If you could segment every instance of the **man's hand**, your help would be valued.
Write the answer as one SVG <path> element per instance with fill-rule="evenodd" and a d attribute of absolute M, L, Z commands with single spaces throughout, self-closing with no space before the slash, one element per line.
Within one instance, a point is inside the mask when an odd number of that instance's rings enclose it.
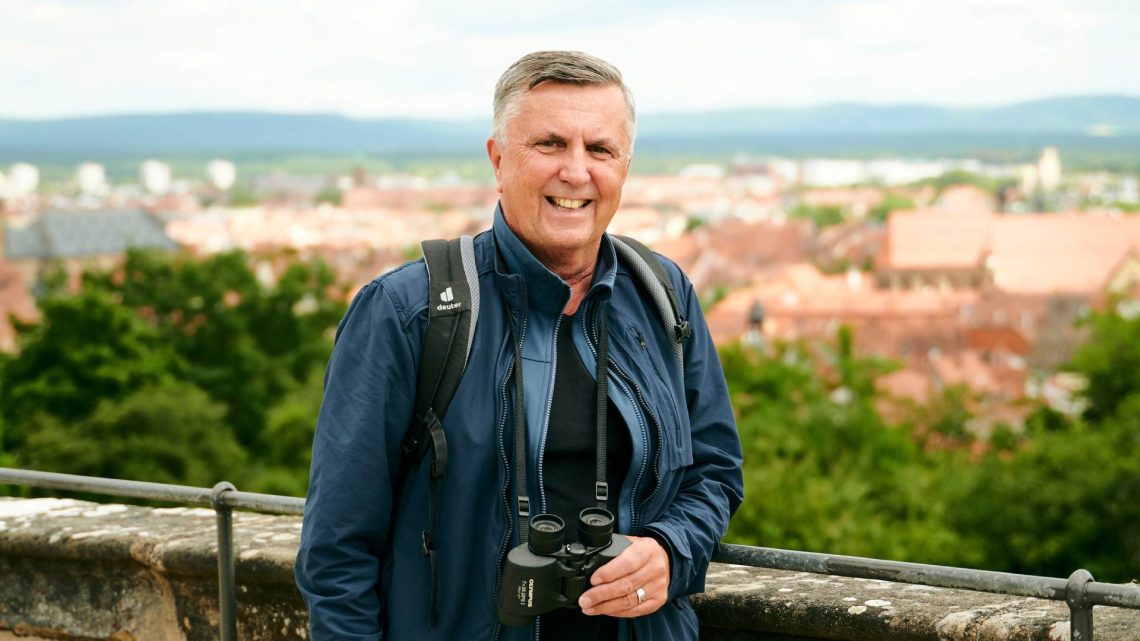
<path fill-rule="evenodd" d="M 584 614 L 591 615 L 603 614 L 615 617 L 637 617 L 651 614 L 667 602 L 670 573 L 668 552 L 655 539 L 646 537 L 628 536 L 632 544 L 614 559 L 596 570 L 591 577 L 592 588 L 581 595 L 579 603 Z M 645 601 L 639 603 L 638 589 L 644 590 Z"/>

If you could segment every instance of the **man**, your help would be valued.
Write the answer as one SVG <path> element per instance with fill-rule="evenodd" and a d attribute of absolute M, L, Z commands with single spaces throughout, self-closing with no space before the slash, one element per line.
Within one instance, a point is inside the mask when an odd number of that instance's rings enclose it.
<path fill-rule="evenodd" d="M 428 464 L 413 471 L 396 497 L 391 485 L 400 461 L 400 442 L 412 419 L 417 370 L 427 318 L 427 277 L 423 260 L 408 264 L 373 281 L 360 291 L 340 324 L 313 447 L 313 466 L 297 568 L 297 583 L 309 606 L 312 639 L 489 639 L 697 639 L 697 621 L 685 595 L 701 591 L 708 562 L 742 498 L 741 451 L 722 371 L 692 286 L 672 262 L 663 261 L 693 332 L 684 342 L 684 367 L 674 360 L 670 335 L 638 280 L 618 258 L 605 229 L 618 209 L 635 136 L 634 105 L 617 69 L 602 60 L 577 52 L 540 52 L 524 56 L 502 75 L 495 89 L 493 132 L 486 145 L 501 197 L 492 228 L 474 240 L 481 303 L 479 320 L 464 375 L 443 421 L 450 463 L 438 492 L 438 524 L 430 538 L 438 557 L 438 619 L 431 622 L 432 570 L 421 535 L 428 526 Z M 520 542 L 514 472 L 516 418 L 525 425 L 526 487 L 535 513 L 558 513 L 573 534 L 579 510 L 603 499 L 632 545 L 595 572 L 576 609 L 558 609 L 518 629 L 497 623 L 496 601 L 504 558 Z M 605 427 L 608 496 L 595 495 L 595 419 Z M 597 352 L 608 342 L 604 386 L 596 383 Z"/>

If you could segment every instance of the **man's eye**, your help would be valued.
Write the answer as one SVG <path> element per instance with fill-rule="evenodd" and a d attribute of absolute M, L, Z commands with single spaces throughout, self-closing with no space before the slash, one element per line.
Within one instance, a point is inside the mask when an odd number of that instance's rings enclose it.
<path fill-rule="evenodd" d="M 609 149 L 605 147 L 597 145 L 594 145 L 589 148 L 590 153 L 609 155 L 610 153 Z"/>
<path fill-rule="evenodd" d="M 552 148 L 556 147 L 560 145 L 559 141 L 555 140 L 542 140 L 536 144 L 541 147 Z"/>

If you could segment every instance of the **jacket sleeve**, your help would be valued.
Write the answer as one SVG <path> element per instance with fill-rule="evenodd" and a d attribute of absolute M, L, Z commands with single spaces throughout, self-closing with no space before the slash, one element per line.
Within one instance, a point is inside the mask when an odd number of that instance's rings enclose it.
<path fill-rule="evenodd" d="M 413 411 L 417 349 L 413 345 L 402 311 L 381 281 L 373 281 L 358 293 L 338 327 L 336 343 L 326 372 L 325 389 L 314 438 L 310 483 L 305 507 L 300 547 L 295 568 L 296 584 L 309 609 L 311 640 L 353 639 L 377 641 L 383 638 L 381 619 L 384 597 L 380 594 L 381 558 L 389 533 L 392 498 L 390 472 L 399 464 L 399 444 Z"/>
<path fill-rule="evenodd" d="M 684 380 L 693 455 L 693 463 L 684 469 L 679 490 L 671 504 L 657 520 L 645 527 L 667 541 L 671 565 L 669 599 L 703 591 L 708 564 L 727 528 L 730 518 L 743 500 L 742 451 L 725 379 L 716 348 L 711 338 L 697 297 L 689 281 L 668 261 L 664 261 L 679 277 L 678 302 L 692 327 L 692 336 L 684 343 Z"/>

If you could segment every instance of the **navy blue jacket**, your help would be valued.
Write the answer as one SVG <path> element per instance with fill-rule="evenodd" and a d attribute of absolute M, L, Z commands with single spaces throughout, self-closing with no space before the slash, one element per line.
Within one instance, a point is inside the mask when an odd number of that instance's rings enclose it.
<path fill-rule="evenodd" d="M 528 444 L 528 485 L 533 515 L 545 509 L 541 463 L 554 377 L 555 333 L 559 322 L 574 322 L 573 340 L 588 371 L 595 372 L 593 325 L 599 301 L 609 299 L 609 394 L 631 432 L 632 460 L 619 496 L 617 531 L 638 536 L 652 532 L 667 543 L 671 563 L 670 602 L 651 615 L 621 623 L 622 637 L 644 640 L 698 639 L 697 621 L 686 595 L 702 591 L 708 562 L 742 498 L 741 448 L 720 363 L 691 284 L 671 261 L 664 261 L 693 332 L 684 344 L 685 369 L 678 368 L 664 324 L 628 267 L 618 262 L 609 236 L 603 237 L 594 283 L 574 317 L 560 314 L 571 293 L 568 286 L 533 257 L 497 212 L 493 228 L 474 239 L 481 301 L 478 325 L 465 374 L 443 421 L 450 459 L 441 487 L 436 547 L 440 560 L 438 624 L 429 627 L 430 567 L 420 542 L 428 520 L 428 461 L 411 473 L 397 502 L 390 488 L 400 461 L 400 441 L 411 422 L 419 358 L 427 317 L 427 277 L 423 260 L 409 263 L 372 281 L 359 292 L 339 325 L 313 446 L 312 472 L 296 569 L 297 584 L 309 608 L 313 641 L 358 639 L 403 641 L 540 639 L 541 623 L 514 629 L 497 624 L 495 606 L 501 566 L 508 550 L 519 543 L 512 469 L 514 465 L 514 396 L 509 374 L 515 360 L 508 323 L 514 323 L 522 348 Z"/>

